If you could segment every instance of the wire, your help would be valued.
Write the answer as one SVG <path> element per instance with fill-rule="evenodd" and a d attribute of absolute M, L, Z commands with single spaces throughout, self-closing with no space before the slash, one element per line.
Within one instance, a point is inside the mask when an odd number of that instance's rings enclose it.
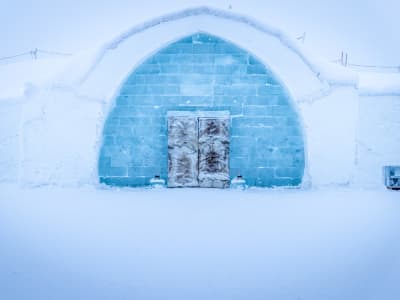
<path fill-rule="evenodd" d="M 382 66 L 376 65 L 368 65 L 356 64 L 352 64 L 350 63 L 347 65 L 352 66 L 359 67 L 372 68 L 389 69 L 399 69 L 400 71 L 400 66 L 388 66 L 386 65 L 387 66 L 380 65 Z"/>
<path fill-rule="evenodd" d="M 53 51 L 44 50 L 40 49 L 37 49 L 38 52 L 54 55 L 65 56 L 71 56 L 74 54 L 70 53 L 65 53 Z"/>
<path fill-rule="evenodd" d="M 11 59 L 22 56 L 29 55 L 30 55 L 31 51 L 27 52 L 26 52 L 18 54 L 12 56 L 0 57 L 0 60 L 4 60 Z"/>
<path fill-rule="evenodd" d="M 45 50 L 36 48 L 33 50 L 10 56 L 0 57 L 0 60 L 8 60 L 23 56 L 30 56 L 34 59 L 37 59 L 37 54 L 40 53 L 52 55 L 61 56 L 71 56 L 74 54 L 70 53 L 66 53 L 54 51 Z"/>
<path fill-rule="evenodd" d="M 330 60 L 333 62 L 341 65 L 345 67 L 352 67 L 356 68 L 367 69 L 386 70 L 391 70 L 395 72 L 400 72 L 400 65 L 396 66 L 380 65 L 368 65 L 360 64 L 348 63 L 347 61 L 347 57 L 348 57 L 347 53 L 342 52 L 341 58 L 333 60 Z"/>

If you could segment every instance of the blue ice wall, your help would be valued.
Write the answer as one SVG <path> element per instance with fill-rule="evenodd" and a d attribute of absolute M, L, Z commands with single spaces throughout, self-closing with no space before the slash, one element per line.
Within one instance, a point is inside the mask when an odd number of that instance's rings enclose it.
<path fill-rule="evenodd" d="M 298 118 L 285 89 L 266 66 L 248 52 L 222 39 L 203 33 L 199 33 L 182 39 L 162 49 L 133 71 L 122 86 L 115 100 L 115 106 L 105 122 L 98 167 L 100 182 L 118 186 L 142 186 L 148 184 L 150 178 L 157 174 L 166 180 L 167 176 L 167 112 L 181 110 L 189 111 L 202 110 L 228 110 L 231 114 L 231 130 L 230 173 L 232 177 L 242 174 L 249 185 L 266 187 L 300 185 L 304 169 L 304 147 L 302 133 Z"/>

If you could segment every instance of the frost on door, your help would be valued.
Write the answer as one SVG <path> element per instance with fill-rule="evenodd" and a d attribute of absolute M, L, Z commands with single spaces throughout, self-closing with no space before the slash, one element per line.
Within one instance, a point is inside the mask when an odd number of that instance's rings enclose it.
<path fill-rule="evenodd" d="M 221 188 L 228 187 L 229 183 L 229 118 L 199 118 L 199 185 L 202 187 L 217 187 Z"/>
<path fill-rule="evenodd" d="M 179 112 L 178 115 L 169 115 L 168 118 L 168 187 L 214 187 L 223 188 L 229 186 L 229 117 L 223 116 L 201 117 L 189 112 L 185 116 L 183 112 Z"/>
<path fill-rule="evenodd" d="M 196 117 L 176 116 L 169 116 L 168 121 L 168 187 L 191 187 L 198 186 L 198 121 Z"/>

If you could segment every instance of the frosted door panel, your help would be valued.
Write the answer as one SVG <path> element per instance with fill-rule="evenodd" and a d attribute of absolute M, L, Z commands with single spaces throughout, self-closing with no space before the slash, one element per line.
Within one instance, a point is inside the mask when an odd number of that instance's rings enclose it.
<path fill-rule="evenodd" d="M 229 118 L 199 118 L 199 183 L 200 187 L 213 187 L 224 188 L 229 186 Z"/>
<path fill-rule="evenodd" d="M 199 185 L 198 180 L 198 121 L 196 117 L 172 116 L 168 116 L 168 187 L 193 187 Z"/>

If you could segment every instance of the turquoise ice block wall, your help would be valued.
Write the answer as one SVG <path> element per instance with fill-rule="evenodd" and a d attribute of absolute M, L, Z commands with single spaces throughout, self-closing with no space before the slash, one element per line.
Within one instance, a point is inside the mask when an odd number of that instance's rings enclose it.
<path fill-rule="evenodd" d="M 123 84 L 115 100 L 115 104 L 104 125 L 102 146 L 100 152 L 98 165 L 99 179 L 101 183 L 118 186 L 144 186 L 156 173 L 166 180 L 168 171 L 167 144 L 167 112 L 181 110 L 187 111 L 228 110 L 231 115 L 230 175 L 233 177 L 240 173 L 250 186 L 270 187 L 275 186 L 295 186 L 301 183 L 304 170 L 304 146 L 302 132 L 297 113 L 292 106 L 290 98 L 285 88 L 265 65 L 248 52 L 222 39 L 203 33 L 198 33 L 175 42 L 164 48 L 149 58 L 132 72 Z"/>

